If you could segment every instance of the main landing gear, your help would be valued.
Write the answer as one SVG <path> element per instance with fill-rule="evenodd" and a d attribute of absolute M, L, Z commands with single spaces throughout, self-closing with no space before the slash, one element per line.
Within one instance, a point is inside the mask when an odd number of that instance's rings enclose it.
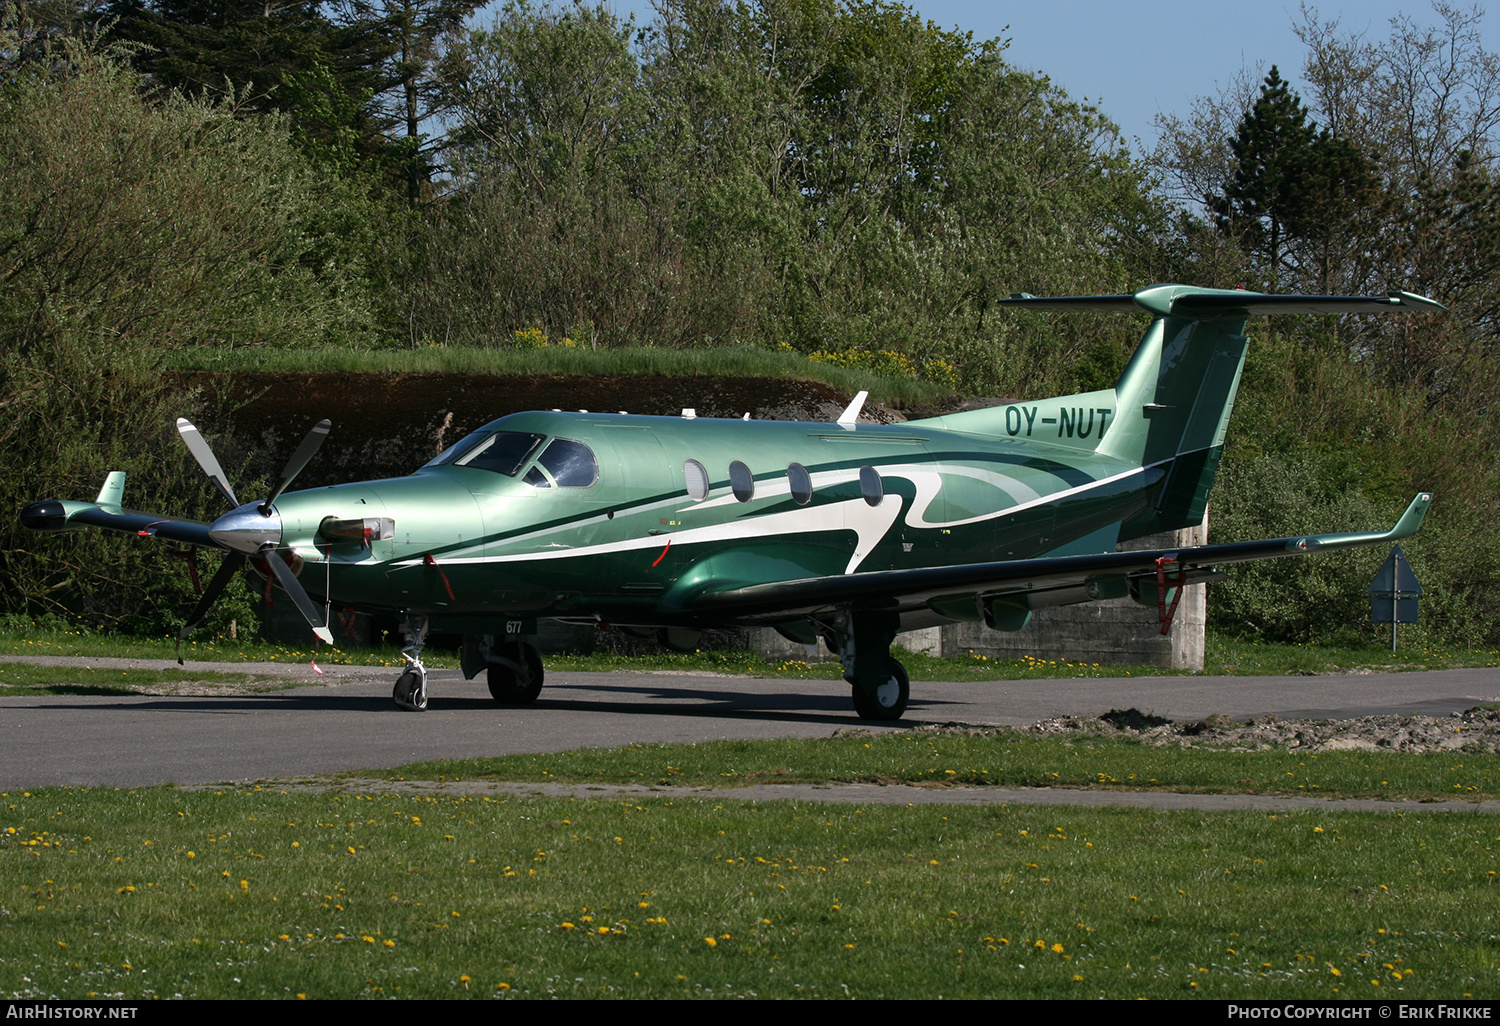
<path fill-rule="evenodd" d="M 854 709 L 860 718 L 881 721 L 897 721 L 905 712 L 909 698 L 909 678 L 903 666 L 890 656 L 890 647 L 894 640 L 899 622 L 893 613 L 864 612 L 852 615 L 845 631 L 829 641 L 837 641 L 846 680 L 851 684 Z"/>
<path fill-rule="evenodd" d="M 536 648 L 531 643 L 518 642 L 492 643 L 489 647 L 487 674 L 488 688 L 495 701 L 502 705 L 526 705 L 536 700 L 543 686 L 544 672 L 541 658 Z"/>
<path fill-rule="evenodd" d="M 859 718 L 873 720 L 896 720 L 901 718 L 907 706 L 909 697 L 909 678 L 902 664 L 894 660 L 889 660 L 890 671 L 885 680 L 875 686 L 873 694 L 869 693 L 857 682 L 852 682 L 852 698 L 854 707 Z"/>
<path fill-rule="evenodd" d="M 536 638 L 535 620 L 507 620 L 502 623 L 503 633 L 465 636 L 461 662 L 462 671 L 466 680 L 471 680 L 484 670 L 490 694 L 498 704 L 508 706 L 528 705 L 538 698 L 544 683 L 544 670 L 541 657 L 535 645 L 527 638 Z"/>

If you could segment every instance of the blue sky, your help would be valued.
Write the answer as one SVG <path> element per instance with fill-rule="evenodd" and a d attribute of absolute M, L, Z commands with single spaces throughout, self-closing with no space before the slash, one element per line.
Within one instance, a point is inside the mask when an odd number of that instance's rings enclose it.
<path fill-rule="evenodd" d="M 1299 3 L 1267 3 L 1254 0 L 1212 5 L 1188 0 L 1053 0 L 1046 4 L 1011 4 L 964 0 L 914 0 L 907 4 L 943 28 L 974 32 L 976 39 L 1008 38 L 1007 60 L 1023 70 L 1046 73 L 1075 99 L 1088 98 L 1121 127 L 1128 141 L 1140 138 L 1149 148 L 1157 138 L 1151 122 L 1160 113 L 1185 115 L 1196 97 L 1215 94 L 1244 68 L 1279 66 L 1280 73 L 1300 89 L 1304 49 L 1292 26 L 1301 20 Z M 1404 12 L 1421 27 L 1441 24 L 1427 0 L 1405 3 L 1363 2 L 1314 5 L 1324 20 L 1338 19 L 1345 33 L 1364 33 L 1371 42 L 1389 38 L 1391 18 Z M 1500 16 L 1486 17 L 1482 23 L 1485 49 L 1500 50 Z"/>

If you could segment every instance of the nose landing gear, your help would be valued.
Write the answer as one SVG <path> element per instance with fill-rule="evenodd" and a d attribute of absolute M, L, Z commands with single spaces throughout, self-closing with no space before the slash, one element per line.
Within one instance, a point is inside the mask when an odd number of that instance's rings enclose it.
<path fill-rule="evenodd" d="M 419 657 L 424 644 L 429 620 L 425 617 L 412 617 L 400 626 L 410 644 L 401 650 L 406 667 L 395 683 L 392 696 L 397 706 L 406 711 L 422 711 L 427 708 L 428 700 L 426 688 L 426 670 Z"/>

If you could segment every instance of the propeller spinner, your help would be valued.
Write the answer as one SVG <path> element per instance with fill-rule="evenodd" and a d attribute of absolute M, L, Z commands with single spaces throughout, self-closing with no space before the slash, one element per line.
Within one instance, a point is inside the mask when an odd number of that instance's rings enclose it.
<path fill-rule="evenodd" d="M 326 439 L 331 429 L 331 421 L 324 419 L 314 426 L 285 465 L 273 490 L 259 503 L 240 504 L 221 466 L 201 433 L 186 419 L 178 418 L 177 428 L 190 452 L 213 484 L 235 508 L 217 519 L 209 527 L 210 538 L 228 551 L 178 637 L 180 663 L 180 644 L 205 618 L 222 592 L 247 558 L 253 556 L 264 559 L 280 585 L 289 595 L 316 635 L 326 643 L 332 644 L 332 636 L 322 612 L 298 582 L 291 568 L 277 551 L 282 536 L 282 521 L 273 504 L 311 460 Z"/>

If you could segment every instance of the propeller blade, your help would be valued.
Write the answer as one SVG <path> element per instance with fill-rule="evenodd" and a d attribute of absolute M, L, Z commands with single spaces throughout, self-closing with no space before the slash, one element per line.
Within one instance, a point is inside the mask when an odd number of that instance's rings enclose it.
<path fill-rule="evenodd" d="M 317 452 L 331 431 L 331 420 L 325 419 L 314 426 L 290 458 L 284 468 L 279 482 L 260 506 L 261 514 L 268 516 L 274 503 Z"/>
<path fill-rule="evenodd" d="M 329 645 L 333 643 L 332 635 L 316 605 L 297 580 L 290 568 L 274 548 L 266 548 L 261 553 L 277 578 L 278 582 L 291 598 L 316 635 Z"/>
<path fill-rule="evenodd" d="M 177 654 L 179 665 L 183 664 L 180 649 L 181 642 L 202 623 L 218 598 L 235 574 L 242 566 L 246 557 L 239 553 L 226 554 L 214 576 L 189 616 L 177 639 Z"/>
<path fill-rule="evenodd" d="M 194 425 L 185 418 L 178 418 L 176 422 L 177 429 L 190 452 L 212 482 L 228 500 L 232 509 L 240 505 L 221 467 L 208 444 Z"/>

